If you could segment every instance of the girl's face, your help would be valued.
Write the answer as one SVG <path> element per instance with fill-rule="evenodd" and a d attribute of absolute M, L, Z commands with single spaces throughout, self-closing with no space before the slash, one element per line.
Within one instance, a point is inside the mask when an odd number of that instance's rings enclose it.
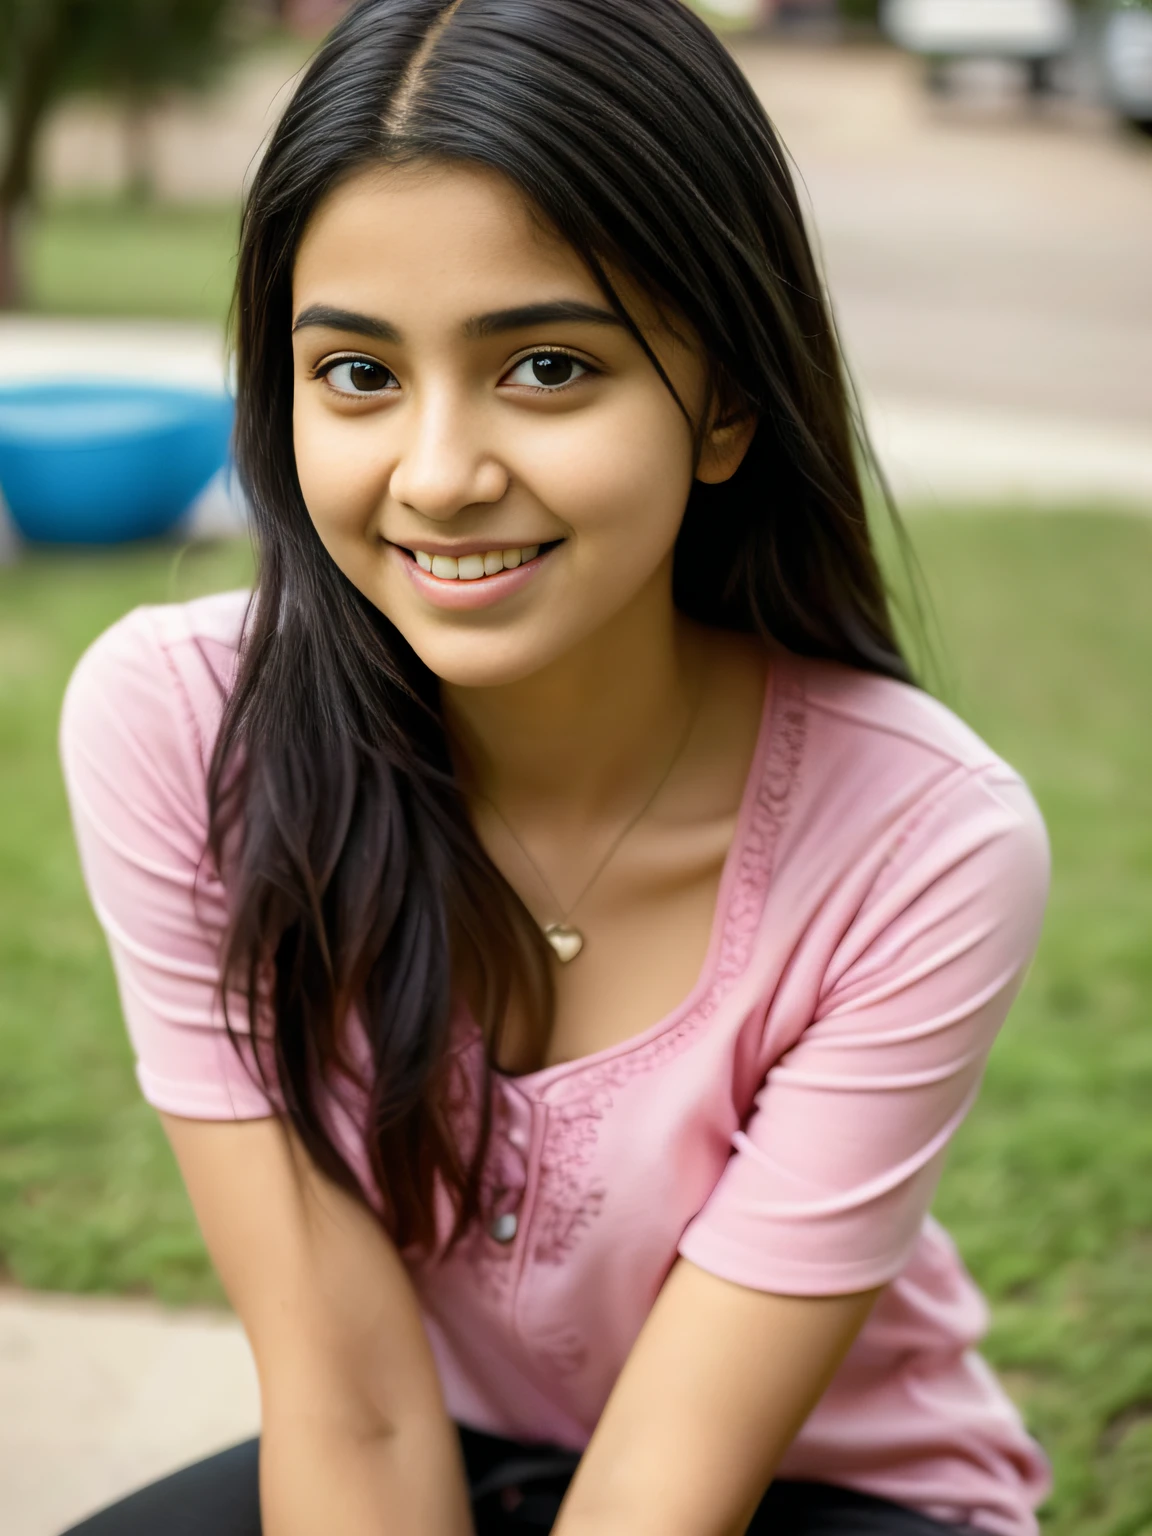
<path fill-rule="evenodd" d="M 734 472 L 750 440 L 752 425 L 741 422 L 712 430 L 695 467 L 691 427 L 639 344 L 620 323 L 575 251 L 544 228 L 509 182 L 482 168 L 422 166 L 361 172 L 329 196 L 308 225 L 294 269 L 295 453 L 302 493 L 320 538 L 343 574 L 394 623 L 428 667 L 447 682 L 474 688 L 514 682 L 547 666 L 638 604 L 671 604 L 671 555 L 693 478 L 722 480 Z M 618 289 L 695 421 L 707 407 L 706 366 L 697 346 L 671 333 L 646 297 L 622 280 Z"/>

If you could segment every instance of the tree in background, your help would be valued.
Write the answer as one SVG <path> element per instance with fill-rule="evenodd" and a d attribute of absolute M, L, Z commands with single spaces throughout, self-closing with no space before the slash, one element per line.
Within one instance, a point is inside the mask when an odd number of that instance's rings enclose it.
<path fill-rule="evenodd" d="M 879 14 L 879 0 L 839 0 L 839 12 L 844 21 L 872 26 L 878 24 Z"/>
<path fill-rule="evenodd" d="M 236 37 L 236 20 L 244 7 L 235 0 L 0 0 L 0 308 L 17 307 L 22 297 L 19 232 L 35 197 L 37 144 L 50 109 L 62 96 L 91 90 L 121 99 L 138 123 L 160 91 L 172 87 L 199 88 L 207 83 L 230 52 Z M 138 190 L 148 174 L 138 152 L 132 169 Z"/>

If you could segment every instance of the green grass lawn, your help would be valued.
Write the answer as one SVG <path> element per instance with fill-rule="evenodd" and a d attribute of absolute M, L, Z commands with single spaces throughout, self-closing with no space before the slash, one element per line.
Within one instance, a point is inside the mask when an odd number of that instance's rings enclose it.
<path fill-rule="evenodd" d="M 151 204 L 135 205 L 120 200 L 52 201 L 34 216 L 25 235 L 24 260 L 28 286 L 27 303 L 32 310 L 71 315 L 175 318 L 222 322 L 227 315 L 234 276 L 240 214 L 236 206 Z"/>
<path fill-rule="evenodd" d="M 1057 869 L 1049 920 L 1038 961 L 992 1060 L 983 1097 L 960 1136 L 936 1206 L 994 1304 L 989 1351 L 1057 1464 L 1057 1489 L 1046 1516 L 1047 1536 L 1148 1536 L 1152 1531 L 1152 893 L 1152 521 L 1105 516 L 973 515 L 914 519 L 913 535 L 937 602 L 953 705 L 1029 778 L 1049 821 Z M 103 943 L 80 886 L 55 759 L 55 722 L 64 682 L 82 646 L 129 606 L 241 583 L 248 563 L 241 547 L 224 546 L 176 555 L 163 546 L 105 555 L 40 555 L 0 572 L 0 1177 L 0 1255 L 12 1280 L 35 1287 L 153 1292 L 173 1302 L 219 1298 L 172 1164 L 151 1113 L 138 1098 Z"/>

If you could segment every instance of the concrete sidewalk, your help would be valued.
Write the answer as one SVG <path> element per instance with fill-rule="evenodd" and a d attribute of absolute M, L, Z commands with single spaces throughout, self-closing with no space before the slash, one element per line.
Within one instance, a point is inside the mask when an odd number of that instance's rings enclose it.
<path fill-rule="evenodd" d="M 1130 509 L 1152 514 L 1152 433 L 1132 426 L 1035 413 L 876 397 L 864 402 L 864 415 L 876 453 L 900 505 L 916 510 L 983 505 L 1086 510 Z"/>
<path fill-rule="evenodd" d="M 0 1291 L 0 1530 L 7 1536 L 51 1536 L 134 1487 L 258 1432 L 259 1405 L 254 1366 L 239 1323 L 225 1314 L 168 1311 L 146 1302 L 34 1295 Z"/>

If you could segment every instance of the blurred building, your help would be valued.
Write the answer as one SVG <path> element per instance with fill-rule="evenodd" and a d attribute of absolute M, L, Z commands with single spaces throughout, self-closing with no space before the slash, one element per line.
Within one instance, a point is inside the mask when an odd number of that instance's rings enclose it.
<path fill-rule="evenodd" d="M 348 7 L 350 0 L 277 0 L 277 7 L 284 23 L 293 29 L 307 35 L 321 34 L 327 31 Z"/>

